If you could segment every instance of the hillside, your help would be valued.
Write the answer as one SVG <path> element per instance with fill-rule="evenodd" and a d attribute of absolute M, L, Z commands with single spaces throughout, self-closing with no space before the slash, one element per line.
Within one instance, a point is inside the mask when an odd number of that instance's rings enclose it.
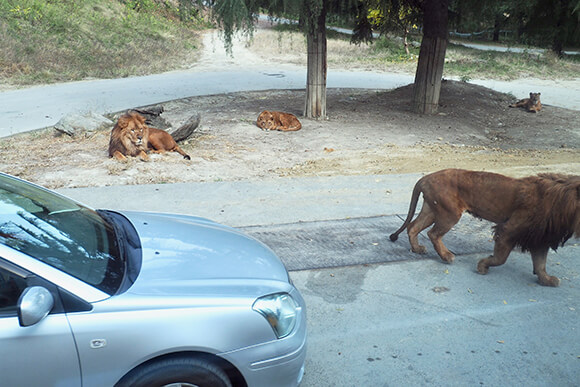
<path fill-rule="evenodd" d="M 57 0 L 0 0 L 0 85 L 22 85 L 77 80 L 91 78 L 108 78 L 155 73 L 190 65 L 195 60 L 199 45 L 199 33 L 204 27 L 204 22 L 195 10 L 179 10 L 177 1 L 137 0 L 77 0 L 73 1 Z"/>

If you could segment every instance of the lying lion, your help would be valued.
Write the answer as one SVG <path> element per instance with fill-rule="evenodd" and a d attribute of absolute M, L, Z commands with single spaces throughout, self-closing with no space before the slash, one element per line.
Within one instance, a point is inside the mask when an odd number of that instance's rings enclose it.
<path fill-rule="evenodd" d="M 526 111 L 536 113 L 540 111 L 542 107 L 542 105 L 540 101 L 540 97 L 541 93 L 530 93 L 530 98 L 520 100 L 515 103 L 509 105 L 509 107 L 523 107 Z"/>
<path fill-rule="evenodd" d="M 406 228 L 413 253 L 426 253 L 426 248 L 418 243 L 418 233 L 434 224 L 428 235 L 436 251 L 443 261 L 450 263 L 454 260 L 454 255 L 443 245 L 442 238 L 459 220 L 465 210 L 474 216 L 496 223 L 494 254 L 478 262 L 477 269 L 480 274 L 487 274 L 489 267 L 503 265 L 515 246 L 531 253 L 534 273 L 538 276 L 539 284 L 547 286 L 559 286 L 559 278 L 546 274 L 546 261 L 549 248 L 556 249 L 561 246 L 572 236 L 580 237 L 580 176 L 546 174 L 516 179 L 493 173 L 468 171 L 459 169 L 446 169 L 422 177 L 416 184 L 413 191 L 408 215 L 402 226 L 390 236 L 391 241 L 396 241 L 400 233 Z M 422 208 L 417 218 L 412 221 L 421 192 L 424 200 Z"/>
<path fill-rule="evenodd" d="M 292 131 L 296 131 L 301 129 L 301 124 L 297 117 L 293 114 L 276 111 L 263 111 L 258 117 L 257 122 L 257 126 L 264 130 Z"/>
<path fill-rule="evenodd" d="M 162 130 L 148 127 L 145 122 L 145 118 L 136 112 L 129 112 L 120 116 L 111 133 L 108 152 L 110 157 L 113 157 L 120 161 L 127 161 L 127 156 L 138 157 L 145 162 L 149 160 L 148 152 L 161 153 L 168 151 L 175 151 L 182 155 L 185 159 L 190 160 L 190 156 L 181 149 L 170 134 Z"/>

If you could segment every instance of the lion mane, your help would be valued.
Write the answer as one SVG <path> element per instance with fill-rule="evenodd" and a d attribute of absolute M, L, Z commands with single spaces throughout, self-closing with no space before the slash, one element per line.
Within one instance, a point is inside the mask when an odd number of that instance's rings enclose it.
<path fill-rule="evenodd" d="M 113 157 L 120 161 L 127 161 L 127 156 L 138 157 L 145 162 L 149 160 L 148 152 L 161 153 L 168 151 L 174 151 L 180 153 L 186 160 L 191 158 L 178 145 L 170 134 L 162 130 L 147 126 L 145 118 L 137 112 L 130 111 L 120 116 L 111 133 L 108 152 L 109 157 Z"/>
<path fill-rule="evenodd" d="M 548 247 L 556 251 L 558 247 L 564 246 L 565 242 L 576 234 L 576 237 L 580 237 L 580 176 L 572 176 L 557 174 L 543 174 L 520 179 L 523 183 L 516 201 L 516 208 L 526 209 L 525 214 L 527 218 L 522 220 L 528 227 L 515 227 L 507 222 L 497 224 L 494 228 L 496 237 L 504 235 L 508 235 L 523 252 L 535 250 Z"/>
<path fill-rule="evenodd" d="M 150 160 L 147 154 L 148 148 L 149 128 L 145 122 L 145 118 L 136 112 L 128 112 L 120 116 L 111 133 L 108 152 L 109 156 L 121 161 L 126 160 L 127 156 L 138 157 L 144 161 Z"/>
<path fill-rule="evenodd" d="M 296 131 L 300 130 L 302 126 L 300 122 L 296 116 L 292 114 L 278 111 L 264 111 L 258 116 L 257 123 L 256 121 L 257 126 L 264 130 L 292 131 Z"/>
<path fill-rule="evenodd" d="M 541 93 L 533 93 L 529 92 L 529 98 L 522 99 L 514 103 L 509 105 L 509 107 L 523 107 L 526 111 L 536 113 L 540 111 L 542 107 L 541 103 L 540 98 Z"/>
<path fill-rule="evenodd" d="M 413 191 L 408 215 L 402 226 L 390 236 L 391 241 L 396 241 L 400 233 L 406 228 L 413 253 L 425 253 L 426 249 L 418 243 L 418 233 L 432 225 L 428 235 L 436 251 L 443 261 L 450 263 L 454 260 L 454 255 L 446 248 L 441 239 L 459 220 L 463 212 L 467 212 L 477 217 L 494 223 L 494 254 L 478 262 L 477 269 L 480 274 L 487 274 L 490 266 L 498 266 L 504 264 L 513 249 L 518 246 L 522 251 L 531 253 L 534 273 L 538 276 L 539 284 L 547 286 L 559 286 L 559 278 L 548 275 L 546 271 L 547 254 L 550 248 L 555 250 L 573 236 L 580 237 L 580 176 L 556 174 L 543 174 L 517 179 L 493 173 L 472 171 L 457 169 L 446 169 L 422 177 L 416 184 Z M 415 220 L 413 218 L 420 194 L 423 194 L 423 205 L 419 214 Z"/>

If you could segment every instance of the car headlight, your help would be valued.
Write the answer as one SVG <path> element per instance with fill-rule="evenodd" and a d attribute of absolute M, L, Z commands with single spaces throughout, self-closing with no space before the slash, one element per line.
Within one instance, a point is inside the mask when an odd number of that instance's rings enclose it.
<path fill-rule="evenodd" d="M 271 326 L 279 339 L 287 336 L 292 332 L 296 323 L 297 315 L 297 305 L 288 293 L 278 293 L 258 298 L 253 305 L 253 309 L 263 315 Z"/>

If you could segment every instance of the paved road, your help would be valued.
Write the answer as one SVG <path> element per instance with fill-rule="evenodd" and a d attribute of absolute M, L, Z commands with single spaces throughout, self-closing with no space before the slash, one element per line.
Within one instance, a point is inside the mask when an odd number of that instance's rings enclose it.
<path fill-rule="evenodd" d="M 96 207 L 178 212 L 204 216 L 240 228 L 265 242 L 292 267 L 291 277 L 304 296 L 308 305 L 309 343 L 306 373 L 302 387 L 348 386 L 478 386 L 576 386 L 580 377 L 580 335 L 578 321 L 580 309 L 580 245 L 576 239 L 549 256 L 549 271 L 563 280 L 559 289 L 537 286 L 529 255 L 514 252 L 504 267 L 492 269 L 486 277 L 475 273 L 476 260 L 491 254 L 490 224 L 465 217 L 446 238 L 449 247 L 458 254 L 454 265 L 441 264 L 428 243 L 429 254 L 418 258 L 408 252 L 409 246 L 404 237 L 395 243 L 388 241 L 388 234 L 401 223 L 399 216 L 407 211 L 410 192 L 419 175 L 395 175 L 281 179 L 253 181 L 63 189 L 59 191 Z M 124 202 L 126 197 L 143 198 L 138 207 L 135 201 Z"/>

